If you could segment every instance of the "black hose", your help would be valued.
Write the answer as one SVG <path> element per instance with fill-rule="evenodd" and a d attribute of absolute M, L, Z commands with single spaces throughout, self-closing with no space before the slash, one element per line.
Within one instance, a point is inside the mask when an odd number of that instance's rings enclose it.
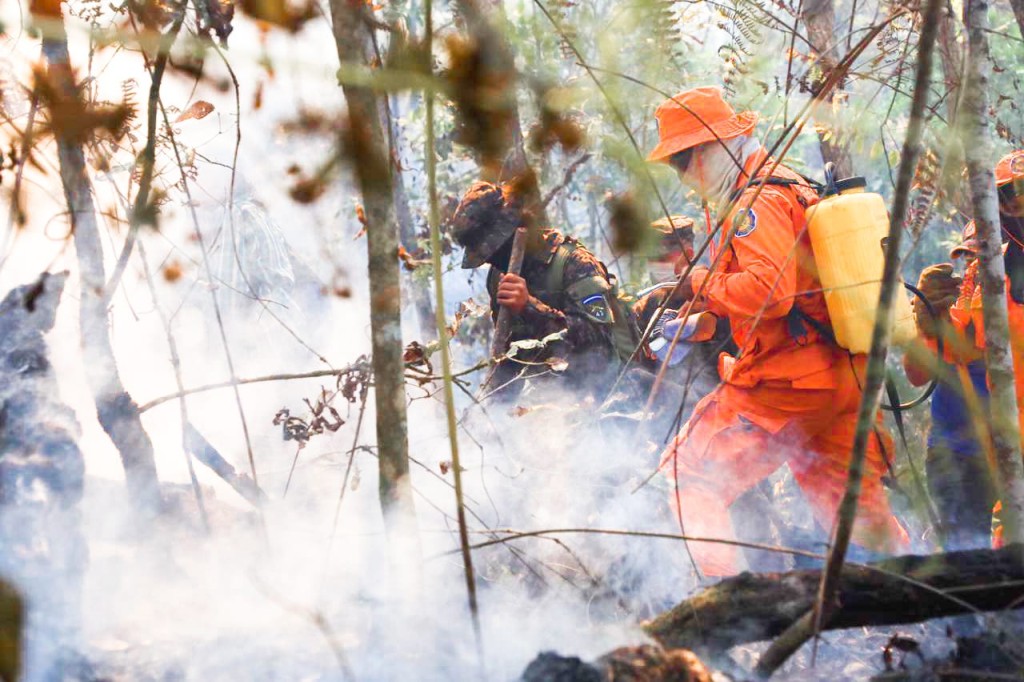
<path fill-rule="evenodd" d="M 937 386 L 939 379 L 937 373 L 931 380 L 923 393 L 906 403 L 901 403 L 894 405 L 882 402 L 881 409 L 892 412 L 910 410 L 920 405 L 930 398 Z M 929 316 L 935 323 L 935 328 L 939 330 L 939 316 L 930 302 L 917 287 L 905 282 L 903 286 L 923 302 Z M 941 360 L 944 356 L 944 345 L 941 333 L 936 334 L 937 356 Z"/>

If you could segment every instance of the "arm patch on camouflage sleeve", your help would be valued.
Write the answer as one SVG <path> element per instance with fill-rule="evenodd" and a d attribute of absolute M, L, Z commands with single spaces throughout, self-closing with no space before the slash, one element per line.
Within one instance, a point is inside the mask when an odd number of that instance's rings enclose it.
<path fill-rule="evenodd" d="M 582 300 L 580 304 L 584 313 L 589 319 L 602 324 L 611 324 L 614 320 L 613 313 L 604 295 L 602 294 L 594 294 Z"/>
<path fill-rule="evenodd" d="M 601 324 L 611 324 L 615 322 L 613 310 L 607 299 L 606 295 L 612 288 L 608 281 L 598 276 L 591 276 L 575 282 L 566 289 L 569 297 L 581 310 L 586 317 L 592 321 Z"/>

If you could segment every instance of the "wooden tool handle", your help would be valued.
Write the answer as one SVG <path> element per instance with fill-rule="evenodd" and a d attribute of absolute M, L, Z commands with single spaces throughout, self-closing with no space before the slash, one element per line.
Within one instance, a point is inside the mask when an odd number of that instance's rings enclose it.
<path fill-rule="evenodd" d="M 511 313 L 506 307 L 500 306 L 492 340 L 491 357 L 503 355 L 508 350 L 511 321 Z M 516 229 L 512 245 L 512 249 L 507 273 L 519 275 L 524 257 L 527 237 L 527 229 L 521 227 Z"/>

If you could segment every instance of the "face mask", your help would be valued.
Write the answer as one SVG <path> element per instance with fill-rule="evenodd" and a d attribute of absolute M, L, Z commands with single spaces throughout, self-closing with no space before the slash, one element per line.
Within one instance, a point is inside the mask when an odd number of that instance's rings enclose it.
<path fill-rule="evenodd" d="M 738 181 L 743 165 L 751 155 L 761 149 L 757 140 L 748 136 L 740 136 L 720 142 L 716 141 L 703 144 L 695 149 L 690 162 L 681 177 L 682 181 L 700 194 L 703 199 L 716 206 L 723 206 L 728 200 Z"/>
<path fill-rule="evenodd" d="M 673 263 L 669 263 L 656 261 L 650 261 L 648 264 L 648 272 L 652 282 L 663 282 L 676 279 L 676 276 Z"/>

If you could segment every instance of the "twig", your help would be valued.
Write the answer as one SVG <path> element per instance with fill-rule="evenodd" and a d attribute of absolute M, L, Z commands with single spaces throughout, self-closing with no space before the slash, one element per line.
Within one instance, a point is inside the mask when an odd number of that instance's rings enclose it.
<path fill-rule="evenodd" d="M 460 546 L 469 606 L 481 672 L 485 667 L 484 649 L 476 590 L 476 583 L 467 530 L 466 515 L 463 495 L 462 472 L 459 453 L 457 424 L 445 312 L 441 255 L 442 248 L 440 236 L 437 194 L 434 125 L 434 93 L 424 92 L 425 117 L 425 151 L 428 187 L 429 209 L 428 218 L 429 222 L 435 298 L 435 312 L 444 386 L 444 394 L 454 485 Z M 425 54 L 431 59 L 434 34 L 432 0 L 425 0 L 424 6 L 425 24 Z"/>
<path fill-rule="evenodd" d="M 13 240 L 15 222 L 20 223 L 22 218 L 21 199 L 21 188 L 25 165 L 31 153 L 34 122 L 39 102 L 38 94 L 33 90 L 21 152 L 19 156 L 11 198 L 11 202 L 6 233 L 2 251 L 0 251 L 0 268 L 7 262 L 7 247 Z"/>
<path fill-rule="evenodd" d="M 331 531 L 326 552 L 325 562 L 329 563 L 340 516 L 340 510 L 348 485 L 351 471 L 353 467 L 355 454 L 357 450 L 367 403 L 368 391 L 364 385 L 360 397 L 360 406 L 354 433 L 352 445 L 348 453 L 348 461 L 340 488 L 333 518 Z"/>
<path fill-rule="evenodd" d="M 188 389 L 181 389 L 177 392 L 156 398 L 140 406 L 139 411 L 144 412 L 171 400 L 184 396 L 226 388 L 250 384 L 334 376 L 346 373 L 355 367 L 355 364 L 337 369 L 318 370 L 304 373 L 282 373 L 250 378 L 234 379 L 227 381 L 203 385 Z"/>
<path fill-rule="evenodd" d="M 135 201 L 129 215 L 130 226 L 126 240 L 112 274 L 104 288 L 104 296 L 108 304 L 118 286 L 125 270 L 140 228 L 143 223 L 153 219 L 148 213 L 151 208 L 149 202 L 155 167 L 156 134 L 157 128 L 157 110 L 160 97 L 160 89 L 172 46 L 182 26 L 186 13 L 183 7 L 166 34 L 161 36 L 158 46 L 158 52 L 151 74 L 151 82 L 147 105 L 147 134 L 146 143 L 141 157 L 142 169 Z"/>
<path fill-rule="evenodd" d="M 330 367 L 330 363 L 325 356 L 313 348 L 270 308 L 266 300 L 259 296 L 251 282 L 239 254 L 234 218 L 234 204 L 238 157 L 242 138 L 241 125 L 240 85 L 236 73 L 227 57 L 218 45 L 213 44 L 213 48 L 224 64 L 233 86 L 235 105 L 235 141 L 232 159 L 227 212 L 232 251 L 238 271 L 248 291 L 247 296 L 256 301 L 268 315 L 290 335 L 300 345 L 312 354 L 321 362 Z"/>
<path fill-rule="evenodd" d="M 669 533 L 593 528 L 560 528 L 531 531 L 522 531 L 511 529 L 491 529 L 487 532 L 508 533 L 505 537 L 489 540 L 471 545 L 471 549 L 476 550 L 520 539 L 558 534 L 587 534 L 632 537 L 638 537 L 712 543 L 765 551 L 822 560 L 826 559 L 826 555 L 808 551 L 764 544 L 719 538 L 703 537 Z M 449 550 L 430 558 L 453 555 L 461 550 Z"/>
<path fill-rule="evenodd" d="M 141 239 L 138 244 L 140 258 L 153 304 L 163 325 L 170 353 L 171 362 L 179 394 L 181 429 L 181 442 L 183 455 L 185 459 L 190 481 L 205 531 L 210 532 L 209 520 L 201 487 L 198 482 L 191 456 L 189 452 L 187 432 L 189 420 L 183 383 L 180 357 L 176 341 L 168 319 L 160 304 L 145 249 Z"/>
<path fill-rule="evenodd" d="M 570 183 L 577 168 L 587 162 L 592 156 L 592 152 L 583 152 L 576 160 L 571 163 L 565 171 L 562 181 L 559 185 L 553 188 L 545 197 L 541 205 L 541 209 L 546 208 L 556 195 Z"/>
<path fill-rule="evenodd" d="M 259 485 L 248 421 L 242 404 L 234 362 L 215 289 L 211 289 L 210 294 L 213 305 L 218 330 L 229 372 L 236 405 L 241 422 L 253 483 Z M 182 185 L 188 201 L 188 205 L 193 224 L 193 231 L 202 254 L 205 271 L 209 280 L 213 280 L 212 267 L 209 260 L 209 253 L 201 230 L 196 208 L 196 204 L 193 200 L 187 176 L 184 170 L 184 165 L 170 121 L 162 102 L 158 102 L 171 141 L 171 145 L 182 177 Z M 263 513 L 261 508 L 260 517 L 263 521 Z"/>
<path fill-rule="evenodd" d="M 257 574 L 253 574 L 249 577 L 258 590 L 282 608 L 296 615 L 309 621 L 320 632 L 335 658 L 344 678 L 348 680 L 355 680 L 355 677 L 342 645 L 337 639 L 322 612 L 308 609 L 287 600 L 268 585 Z"/>

